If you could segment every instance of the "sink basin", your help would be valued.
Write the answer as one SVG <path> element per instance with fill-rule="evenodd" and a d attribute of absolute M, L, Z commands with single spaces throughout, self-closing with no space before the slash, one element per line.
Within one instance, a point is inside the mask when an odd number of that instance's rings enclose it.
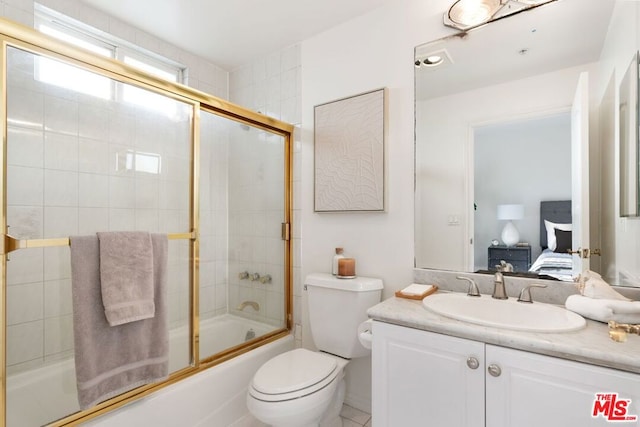
<path fill-rule="evenodd" d="M 475 324 L 505 329 L 533 332 L 542 332 L 551 333 L 575 331 L 585 327 L 586 323 L 585 319 L 579 315 L 561 307 L 538 302 L 530 303 L 520 303 L 515 299 L 501 300 L 495 299 L 488 295 L 483 295 L 479 297 L 470 297 L 463 293 L 439 293 L 427 297 L 423 300 L 423 304 L 426 309 L 443 316 Z"/>

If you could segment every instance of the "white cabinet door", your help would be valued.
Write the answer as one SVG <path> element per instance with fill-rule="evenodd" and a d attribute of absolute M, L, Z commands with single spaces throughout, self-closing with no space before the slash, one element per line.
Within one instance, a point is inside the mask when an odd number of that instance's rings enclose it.
<path fill-rule="evenodd" d="M 484 344 L 477 342 L 374 321 L 372 331 L 373 336 L 372 359 L 372 418 L 374 427 L 484 427 L 484 384 L 485 380 L 484 359 Z M 468 367 L 468 358 L 472 367 L 477 361 L 477 369 Z"/>
<path fill-rule="evenodd" d="M 496 365 L 501 370 L 500 376 L 494 377 L 488 372 L 486 378 L 486 427 L 568 427 L 611 426 L 616 416 L 638 416 L 637 421 L 617 422 L 617 425 L 640 426 L 640 375 L 595 366 L 521 351 L 486 345 L 486 366 Z M 613 394 L 617 394 L 617 401 L 624 399 L 632 399 L 627 405 L 618 403 L 617 414 L 611 411 L 612 421 L 607 420 L 607 407 Z M 596 392 L 608 395 L 599 402 L 595 417 L 593 417 Z M 621 410 L 621 406 L 627 406 L 626 411 Z"/>

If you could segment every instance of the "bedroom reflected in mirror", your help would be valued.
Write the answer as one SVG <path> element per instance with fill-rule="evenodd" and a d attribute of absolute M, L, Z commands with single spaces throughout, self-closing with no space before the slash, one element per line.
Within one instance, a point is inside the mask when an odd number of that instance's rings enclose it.
<path fill-rule="evenodd" d="M 619 107 L 620 157 L 619 161 L 620 217 L 635 217 L 640 216 L 640 200 L 639 193 L 640 189 L 639 174 L 638 99 L 638 54 L 636 51 L 620 83 L 619 98 Z"/>
<path fill-rule="evenodd" d="M 555 114 L 534 115 L 530 117 L 499 121 L 488 125 L 473 127 L 472 138 L 473 166 L 468 172 L 475 204 L 472 227 L 474 239 L 473 271 L 495 271 L 505 263 L 513 266 L 513 272 L 519 274 L 528 273 L 533 277 L 542 274 L 566 280 L 571 278 L 572 260 L 566 250 L 555 252 L 555 232 L 552 225 L 548 233 L 544 223 L 557 224 L 563 230 L 571 226 L 571 162 L 570 129 L 571 123 L 569 111 Z M 492 243 L 498 239 L 498 246 Z M 505 157 L 510 161 L 501 161 Z"/>

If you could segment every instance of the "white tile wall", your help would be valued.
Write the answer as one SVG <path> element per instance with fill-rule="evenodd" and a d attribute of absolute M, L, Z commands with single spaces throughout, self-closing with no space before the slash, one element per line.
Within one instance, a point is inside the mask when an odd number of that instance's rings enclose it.
<path fill-rule="evenodd" d="M 179 232 L 189 231 L 190 114 L 176 114 L 169 118 L 156 112 L 148 112 L 139 107 L 123 106 L 38 82 L 26 70 L 34 70 L 30 54 L 12 51 L 9 56 L 10 65 L 24 65 L 15 75 L 10 72 L 7 92 L 9 101 L 8 158 L 8 221 L 11 233 L 20 238 L 51 238 L 92 233 L 101 230 L 139 230 Z M 12 371 L 70 354 L 73 348 L 69 251 L 67 247 L 18 251 L 11 254 L 7 272 L 9 319 L 8 342 L 8 363 Z M 188 313 L 188 249 L 174 251 L 175 259 L 170 268 L 174 283 L 174 298 L 170 298 L 173 325 L 185 324 Z M 161 155 L 163 169 L 160 176 L 117 168 L 116 154 L 140 149 Z"/>
<path fill-rule="evenodd" d="M 7 130 L 8 134 L 8 139 L 15 142 L 8 149 L 8 160 L 11 165 L 39 168 L 43 167 L 44 138 L 42 130 L 36 129 L 22 128 L 11 128 Z"/>
<path fill-rule="evenodd" d="M 283 294 L 284 244 L 279 238 L 280 225 L 283 220 L 283 207 L 282 188 L 284 166 L 282 153 L 284 147 L 282 138 L 275 139 L 261 131 L 254 130 L 248 131 L 237 128 L 231 133 L 230 152 L 230 161 L 233 171 L 230 175 L 229 200 L 230 223 L 229 229 L 230 283 L 230 309 L 234 310 L 242 301 L 257 301 L 261 309 L 257 312 L 247 306 L 243 312 L 237 314 L 279 325 L 283 323 Z M 272 276 L 272 283 L 239 279 L 238 274 L 243 271 Z"/>
<path fill-rule="evenodd" d="M 43 318 L 44 303 L 43 298 L 43 284 L 41 282 L 9 286 L 7 289 L 7 297 L 8 301 L 29 301 L 29 305 L 17 304 L 7 304 L 7 324 L 12 325 L 39 320 Z"/>
<path fill-rule="evenodd" d="M 46 130 L 44 141 L 44 165 L 45 169 L 72 171 L 78 171 L 78 166 L 79 142 L 76 134 L 70 134 L 58 133 Z"/>
<path fill-rule="evenodd" d="M 11 235 L 17 238 L 27 237 L 30 238 L 40 238 L 43 234 L 43 208 L 38 206 L 8 206 L 8 216 L 16 219 L 10 230 Z"/>
<path fill-rule="evenodd" d="M 109 209 L 105 208 L 86 208 L 80 207 L 78 210 L 78 234 L 81 235 L 89 234 L 97 230 L 106 230 L 109 226 Z"/>
<path fill-rule="evenodd" d="M 34 249 L 27 251 L 19 251 L 11 253 L 8 258 L 7 271 L 7 283 L 9 286 L 17 284 L 32 283 L 42 281 L 44 274 L 44 253 L 43 249 Z M 28 303 L 17 302 L 18 307 L 22 307 Z M 10 211 L 8 215 L 10 218 Z"/>
<path fill-rule="evenodd" d="M 85 208 L 104 208 L 109 207 L 109 177 L 102 174 L 88 173 L 78 173 L 78 191 L 79 195 L 78 206 Z"/>
<path fill-rule="evenodd" d="M 44 354 L 44 320 L 29 322 L 12 325 L 7 326 L 7 365 L 8 367 L 36 359 L 42 359 Z"/>
<path fill-rule="evenodd" d="M 79 138 L 78 149 L 78 170 L 81 172 L 86 172 L 104 175 L 108 174 L 109 168 L 109 145 L 102 140 L 95 140 L 83 138 Z"/>
<path fill-rule="evenodd" d="M 71 279 L 62 279 L 58 280 L 52 280 L 44 283 L 44 317 L 46 318 L 63 316 L 72 314 L 72 304 L 71 283 Z"/>
<path fill-rule="evenodd" d="M 8 189 L 7 202 L 9 206 L 34 206 L 41 205 L 44 195 L 44 172 L 42 169 L 28 168 L 17 166 L 8 165 L 7 172 L 7 176 L 12 178 L 8 184 L 13 187 Z"/>
<path fill-rule="evenodd" d="M 226 289 L 228 281 L 227 253 L 228 229 L 228 195 L 227 184 L 230 180 L 226 177 L 229 169 L 228 150 L 228 132 L 230 127 L 238 125 L 233 122 L 205 112 L 201 112 L 201 119 L 200 223 L 201 230 L 200 251 L 200 317 L 205 319 L 227 312 L 228 305 Z M 213 337 L 202 336 L 201 340 L 213 339 Z"/>
<path fill-rule="evenodd" d="M 79 124 L 78 115 L 78 102 L 51 95 L 45 95 L 44 104 L 44 122 L 45 130 L 49 132 L 67 134 L 77 137 Z M 45 151 L 46 154 L 46 146 Z"/>

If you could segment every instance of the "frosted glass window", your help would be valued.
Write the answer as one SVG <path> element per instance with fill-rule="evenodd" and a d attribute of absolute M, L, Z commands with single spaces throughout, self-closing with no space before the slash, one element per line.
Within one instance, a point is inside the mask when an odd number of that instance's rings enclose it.
<path fill-rule="evenodd" d="M 36 28 L 43 33 L 102 56 L 117 59 L 131 66 L 168 81 L 177 82 L 182 81 L 185 67 L 168 59 L 142 49 L 128 42 L 119 39 L 36 3 Z M 161 100 L 152 97 L 147 91 L 128 86 L 119 91 L 112 85 L 109 79 L 47 58 L 41 58 L 36 65 L 36 80 L 104 99 L 120 99 L 138 105 L 143 105 L 171 116 L 177 113 L 171 99 Z"/>
<path fill-rule="evenodd" d="M 36 67 L 36 79 L 40 81 L 67 89 L 104 99 L 111 99 L 112 87 L 110 79 L 90 72 L 49 58 L 40 57 L 35 61 Z"/>

